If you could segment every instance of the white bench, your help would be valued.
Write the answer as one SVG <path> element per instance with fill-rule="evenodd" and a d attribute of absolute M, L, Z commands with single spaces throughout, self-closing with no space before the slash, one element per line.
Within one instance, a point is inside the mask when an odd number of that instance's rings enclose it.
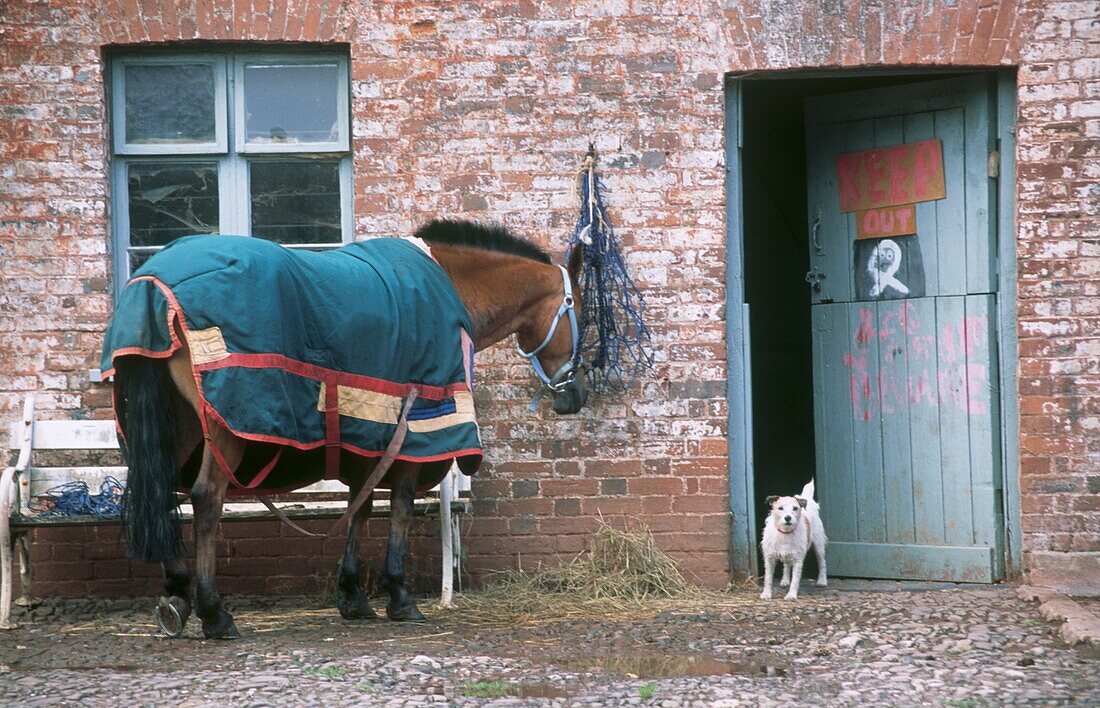
<path fill-rule="evenodd" d="M 60 516 L 37 511 L 31 505 L 46 496 L 48 490 L 70 482 L 81 481 L 87 484 L 90 494 L 98 494 L 103 481 L 110 475 L 125 485 L 127 468 L 118 466 L 41 466 L 33 464 L 36 451 L 69 451 L 67 457 L 86 460 L 95 456 L 106 457 L 119 450 L 114 420 L 35 421 L 33 398 L 27 397 L 22 420 L 11 425 L 11 450 L 19 450 L 17 464 L 4 469 L 0 480 L 0 629 L 10 629 L 14 556 L 19 555 L 22 594 L 15 602 L 21 605 L 33 605 L 27 533 L 38 527 L 117 523 L 119 519 L 88 515 Z M 458 515 L 469 511 L 469 478 L 452 469 L 440 485 L 415 502 L 414 515 L 440 514 L 443 550 L 441 604 L 451 606 L 454 577 L 460 574 L 461 550 Z M 339 481 L 326 480 L 272 499 L 286 516 L 293 519 L 338 518 L 347 507 L 347 487 Z M 273 519 L 272 513 L 260 502 L 226 501 L 221 521 Z M 388 514 L 389 500 L 383 496 L 373 505 L 372 516 Z M 181 504 L 181 515 L 186 520 L 192 517 L 190 503 Z"/>

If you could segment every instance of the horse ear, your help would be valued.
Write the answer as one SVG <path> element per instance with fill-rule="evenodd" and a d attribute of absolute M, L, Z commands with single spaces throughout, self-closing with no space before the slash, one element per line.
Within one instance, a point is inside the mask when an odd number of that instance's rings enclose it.
<path fill-rule="evenodd" d="M 575 283 L 579 283 L 581 272 L 583 266 L 584 244 L 578 243 L 571 248 L 568 258 L 567 269 L 571 278 Z"/>

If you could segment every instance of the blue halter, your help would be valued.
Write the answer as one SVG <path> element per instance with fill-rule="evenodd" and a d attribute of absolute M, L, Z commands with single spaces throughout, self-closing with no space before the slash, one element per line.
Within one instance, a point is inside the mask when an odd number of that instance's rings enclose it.
<path fill-rule="evenodd" d="M 565 267 L 558 265 L 563 277 L 564 291 L 562 302 L 550 326 L 549 332 L 542 343 L 529 353 L 517 345 L 517 349 L 521 355 L 529 359 L 538 377 L 544 384 L 531 403 L 530 409 L 534 411 L 542 395 L 548 390 L 554 393 L 559 393 L 574 382 L 578 370 L 583 360 L 578 356 L 579 332 L 574 305 L 574 298 L 569 274 Z M 555 334 L 562 317 L 568 315 L 572 339 L 572 347 L 570 359 L 557 370 L 552 377 L 547 375 L 536 355 L 547 347 Z"/>

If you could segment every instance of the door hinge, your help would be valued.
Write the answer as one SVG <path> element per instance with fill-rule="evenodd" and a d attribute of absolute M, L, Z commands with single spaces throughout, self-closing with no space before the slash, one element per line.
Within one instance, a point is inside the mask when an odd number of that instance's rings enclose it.
<path fill-rule="evenodd" d="M 987 173 L 989 178 L 993 179 L 997 179 L 999 176 L 1000 154 L 1000 150 L 994 150 L 989 153 L 989 156 L 987 166 Z"/>

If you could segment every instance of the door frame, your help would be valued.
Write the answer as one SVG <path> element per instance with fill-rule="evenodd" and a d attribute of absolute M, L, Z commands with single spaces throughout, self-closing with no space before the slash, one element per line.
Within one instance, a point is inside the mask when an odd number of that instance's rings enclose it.
<path fill-rule="evenodd" d="M 786 78 L 841 78 L 901 75 L 920 76 L 967 71 L 959 67 L 916 72 L 909 70 L 778 72 L 758 72 L 725 76 L 726 270 L 727 408 L 731 578 L 736 582 L 755 577 L 758 564 L 752 442 L 752 394 L 748 305 L 745 300 L 745 258 L 743 220 L 743 84 L 750 80 L 782 80 Z M 979 72 L 990 76 L 995 122 L 992 127 L 1000 157 L 996 187 L 997 273 L 997 344 L 999 352 L 1002 460 L 1004 559 L 1006 580 L 1018 579 L 1022 573 L 1019 468 L 1017 291 L 1015 135 L 1016 115 L 1016 80 L 1014 68 Z"/>

